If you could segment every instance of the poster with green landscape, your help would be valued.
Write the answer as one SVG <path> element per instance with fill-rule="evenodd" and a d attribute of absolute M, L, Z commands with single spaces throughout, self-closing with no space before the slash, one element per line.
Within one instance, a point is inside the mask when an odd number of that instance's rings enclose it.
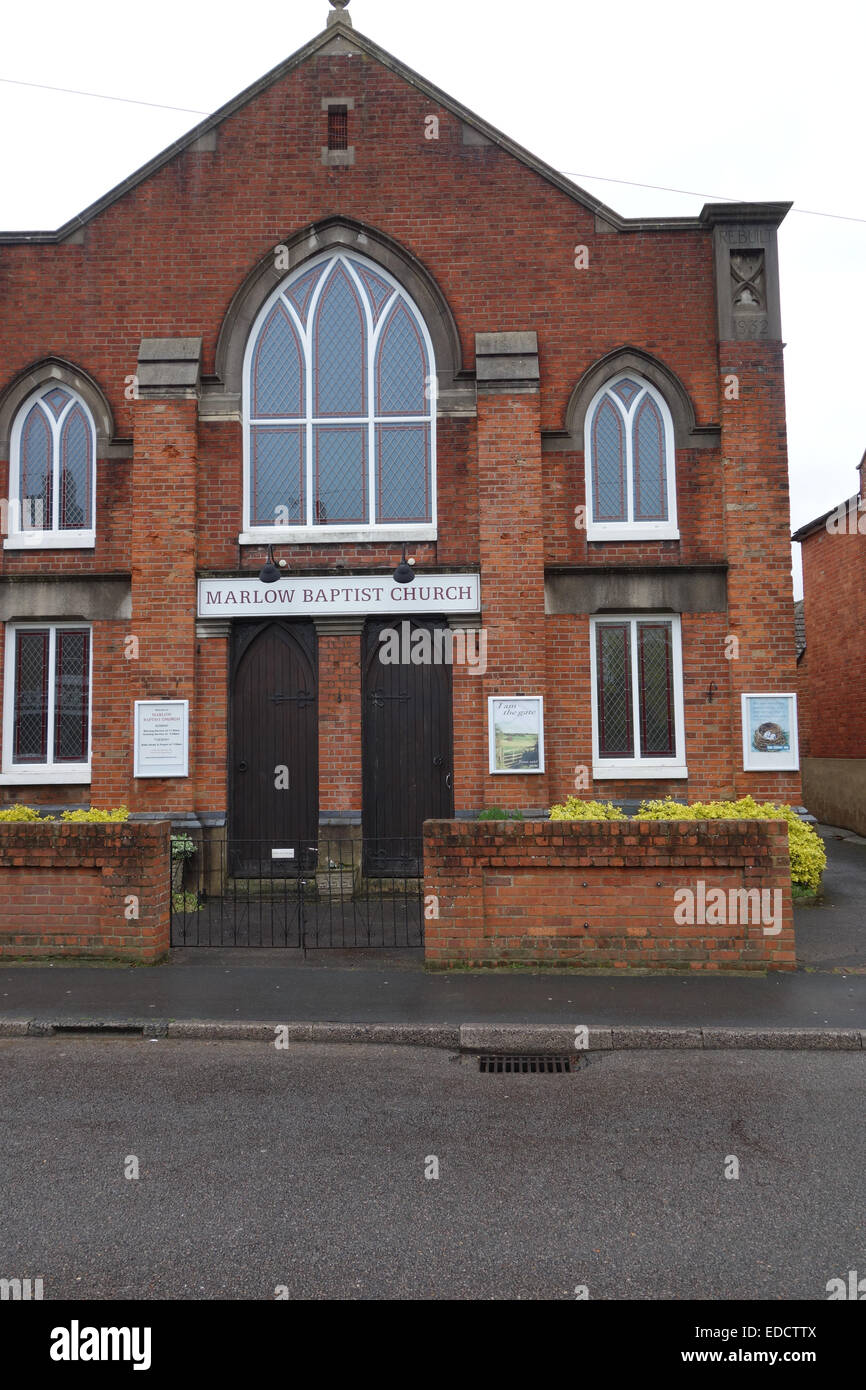
<path fill-rule="evenodd" d="M 541 697 L 507 699 L 490 697 L 491 772 L 542 772 L 543 768 L 542 704 Z"/>

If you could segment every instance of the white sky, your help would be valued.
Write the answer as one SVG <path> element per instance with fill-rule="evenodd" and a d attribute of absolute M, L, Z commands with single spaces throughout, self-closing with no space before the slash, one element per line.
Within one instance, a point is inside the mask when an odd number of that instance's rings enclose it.
<path fill-rule="evenodd" d="M 856 467 L 866 445 L 863 411 L 866 347 L 862 325 L 866 285 L 866 199 L 862 62 L 866 17 L 862 0 L 824 0 L 820 5 L 774 0 L 727 6 L 684 0 L 531 3 L 527 0 L 352 0 L 349 9 L 356 27 L 482 116 L 627 216 L 695 214 L 711 199 L 795 200 L 795 207 L 865 219 L 859 223 L 791 212 L 780 230 L 783 331 L 785 335 L 792 521 L 797 527 L 856 491 Z M 0 76 L 212 111 L 321 31 L 330 7 L 325 0 L 243 0 L 150 0 L 146 6 L 125 6 L 114 0 L 42 0 L 39 5 L 6 6 L 3 21 Z M 0 227 L 6 230 L 54 229 L 116 184 L 202 119 L 195 116 L 12 86 L 0 82 Z M 698 197 L 631 188 L 586 175 L 697 190 Z"/>

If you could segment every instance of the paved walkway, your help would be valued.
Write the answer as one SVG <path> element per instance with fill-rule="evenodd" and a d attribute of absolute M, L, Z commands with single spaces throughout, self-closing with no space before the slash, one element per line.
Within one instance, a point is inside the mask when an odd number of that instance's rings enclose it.
<path fill-rule="evenodd" d="M 821 904 L 796 909 L 799 971 L 758 976 L 632 976 L 512 971 L 427 973 L 421 952 L 322 951 L 303 957 L 293 950 L 176 950 L 169 964 L 155 968 L 81 965 L 6 966 L 0 970 L 0 1020 L 33 1021 L 36 1025 L 199 1020 L 208 1023 L 329 1024 L 446 1026 L 450 1035 L 461 1025 L 526 1025 L 572 1029 L 581 1023 L 603 1028 L 866 1030 L 866 840 L 822 826 L 830 857 Z"/>

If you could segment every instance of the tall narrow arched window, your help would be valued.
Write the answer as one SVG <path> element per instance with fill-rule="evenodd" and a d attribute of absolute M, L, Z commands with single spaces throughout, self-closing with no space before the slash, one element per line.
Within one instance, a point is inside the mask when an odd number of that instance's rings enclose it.
<path fill-rule="evenodd" d="M 25 401 L 14 420 L 11 438 L 9 545 L 40 547 L 94 546 L 95 542 L 94 510 L 96 435 L 92 414 L 83 399 L 68 386 L 53 382 L 40 388 Z"/>
<path fill-rule="evenodd" d="M 636 374 L 626 373 L 611 378 L 595 395 L 586 413 L 585 446 L 588 521 L 586 534 L 590 540 L 676 539 L 679 534 L 677 525 L 674 432 L 669 407 L 654 386 Z"/>
<path fill-rule="evenodd" d="M 257 317 L 247 346 L 244 380 L 245 489 L 244 540 L 282 538 L 289 528 L 293 539 L 342 540 L 351 537 L 435 538 L 435 366 L 431 339 L 419 311 L 401 286 L 382 268 L 353 253 L 339 251 L 304 264 L 275 291 Z"/>

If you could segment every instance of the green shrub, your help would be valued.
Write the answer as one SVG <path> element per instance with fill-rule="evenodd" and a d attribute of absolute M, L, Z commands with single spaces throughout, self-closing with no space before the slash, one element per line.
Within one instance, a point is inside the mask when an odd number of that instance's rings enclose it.
<path fill-rule="evenodd" d="M 171 850 L 172 858 L 177 859 L 185 859 L 190 857 L 196 853 L 196 844 L 193 838 L 185 832 L 171 836 Z"/>
<path fill-rule="evenodd" d="M 628 819 L 624 813 L 609 802 L 605 803 L 589 800 L 582 800 L 575 796 L 569 796 L 564 804 L 558 804 L 551 807 L 549 814 L 550 820 L 597 820 L 620 821 Z"/>
<path fill-rule="evenodd" d="M 176 913 L 188 914 L 202 911 L 203 905 L 198 893 L 194 891 L 174 891 L 172 895 L 172 910 Z"/>
<path fill-rule="evenodd" d="M 497 806 L 486 808 L 478 813 L 477 819 L 485 821 L 494 820 L 512 820 L 521 821 L 525 818 L 520 810 L 506 810 Z"/>
<path fill-rule="evenodd" d="M 788 826 L 792 884 L 812 893 L 818 890 L 827 861 L 824 845 L 817 832 L 797 815 L 790 805 L 778 805 L 768 802 L 759 803 L 749 796 L 734 802 L 695 803 L 685 807 L 668 798 L 662 801 L 644 801 L 639 808 L 637 819 L 647 820 L 758 819 L 786 820 Z"/>
<path fill-rule="evenodd" d="M 63 812 L 60 819 L 66 823 L 109 823 L 124 822 L 129 819 L 129 810 L 124 804 L 111 810 L 92 809 L 86 810 L 72 810 Z"/>
<path fill-rule="evenodd" d="M 16 804 L 0 810 L 0 822 L 34 822 L 46 819 L 34 808 L 24 805 Z"/>

